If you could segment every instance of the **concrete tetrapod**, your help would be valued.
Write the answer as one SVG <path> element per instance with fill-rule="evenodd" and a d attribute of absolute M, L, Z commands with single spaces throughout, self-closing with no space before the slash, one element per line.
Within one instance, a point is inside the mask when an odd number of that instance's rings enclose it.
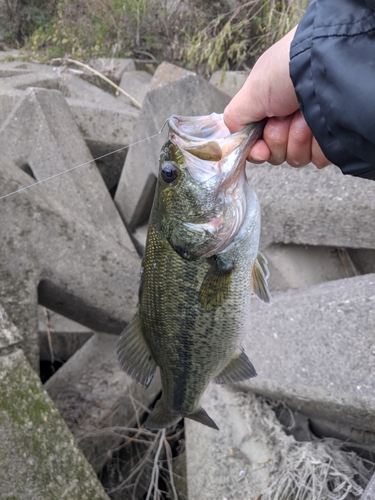
<path fill-rule="evenodd" d="M 8 296 L 9 314 L 16 324 L 20 319 L 20 304 L 34 296 L 35 322 L 35 331 L 24 331 L 24 344 L 25 352 L 35 369 L 38 365 L 37 289 L 39 293 L 39 301 L 45 306 L 95 330 L 119 333 L 134 313 L 139 275 L 140 261 L 134 250 L 130 250 L 125 235 L 122 241 L 103 230 L 67 209 L 63 204 L 48 193 L 47 184 L 42 184 L 0 201 L 2 213 L 2 222 L 0 229 L 1 250 L 0 255 L 0 271 L 2 296 Z M 17 166 L 2 162 L 0 166 L 0 196 L 30 183 L 30 177 Z M 30 293 L 25 293 L 26 286 Z"/>
<path fill-rule="evenodd" d="M 108 498 L 93 470 L 78 447 L 73 437 L 19 346 L 22 338 L 0 304 L 0 426 L 1 430 L 0 451 L 0 498 L 5 499 L 29 500 L 33 499 L 56 500 L 67 498 L 74 500 L 104 500 Z"/>

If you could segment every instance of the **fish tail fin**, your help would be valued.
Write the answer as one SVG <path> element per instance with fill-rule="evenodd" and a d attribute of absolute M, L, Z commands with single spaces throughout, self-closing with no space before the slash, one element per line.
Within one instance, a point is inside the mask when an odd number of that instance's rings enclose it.
<path fill-rule="evenodd" d="M 199 408 L 194 413 L 188 414 L 185 416 L 188 418 L 194 420 L 200 423 L 216 430 L 220 430 L 216 424 L 213 420 L 202 407 Z"/>
<path fill-rule="evenodd" d="M 170 408 L 164 403 L 163 398 L 162 398 L 156 403 L 155 407 L 148 417 L 145 422 L 145 427 L 151 430 L 167 428 L 177 423 L 182 417 L 182 415 Z"/>

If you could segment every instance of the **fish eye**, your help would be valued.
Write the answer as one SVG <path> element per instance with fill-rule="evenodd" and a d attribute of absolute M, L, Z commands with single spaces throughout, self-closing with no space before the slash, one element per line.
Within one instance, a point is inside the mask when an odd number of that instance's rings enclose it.
<path fill-rule="evenodd" d="M 162 166 L 161 171 L 161 176 L 163 180 L 167 183 L 172 183 L 179 176 L 180 172 L 180 170 L 176 163 L 171 161 L 165 161 Z"/>

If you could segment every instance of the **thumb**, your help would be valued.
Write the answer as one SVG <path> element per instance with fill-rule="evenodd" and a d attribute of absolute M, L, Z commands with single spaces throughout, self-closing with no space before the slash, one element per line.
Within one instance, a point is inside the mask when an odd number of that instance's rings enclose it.
<path fill-rule="evenodd" d="M 295 112 L 299 107 L 293 84 L 289 75 L 289 57 L 290 45 L 295 33 L 295 28 L 286 35 L 263 54 L 256 63 L 244 85 L 224 110 L 224 121 L 231 132 L 236 132 L 249 123 L 273 116 L 288 116 Z"/>
<path fill-rule="evenodd" d="M 224 110 L 224 121 L 231 133 L 237 132 L 252 122 L 261 120 L 267 116 L 263 104 L 263 93 L 261 88 L 254 82 L 253 73 L 251 73 L 243 86 L 240 90 L 233 98 Z M 254 66 L 253 72 L 256 68 Z"/>

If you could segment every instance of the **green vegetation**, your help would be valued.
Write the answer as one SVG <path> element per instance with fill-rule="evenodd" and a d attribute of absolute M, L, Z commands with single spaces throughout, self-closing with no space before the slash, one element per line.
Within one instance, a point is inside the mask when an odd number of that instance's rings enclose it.
<path fill-rule="evenodd" d="M 297 23 L 306 5 L 308 0 L 221 0 L 215 1 L 199 0 L 54 0 L 47 2 L 40 0 L 5 0 L 5 4 L 0 9 L 0 36 L 6 41 L 25 45 L 33 57 L 43 61 L 67 55 L 84 60 L 93 57 L 131 57 L 141 60 L 159 62 L 163 60 L 173 62 L 207 75 L 218 69 L 245 69 L 252 65 L 256 57 Z"/>

